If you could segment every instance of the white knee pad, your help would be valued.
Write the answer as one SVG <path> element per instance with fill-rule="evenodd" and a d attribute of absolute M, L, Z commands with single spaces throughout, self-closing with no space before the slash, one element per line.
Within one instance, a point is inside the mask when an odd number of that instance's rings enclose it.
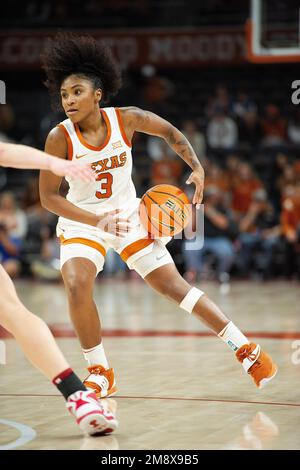
<path fill-rule="evenodd" d="M 172 263 L 175 264 L 167 248 L 163 244 L 156 240 L 154 241 L 152 250 L 148 253 L 143 255 L 137 259 L 130 263 L 130 258 L 127 262 L 128 268 L 133 269 L 143 278 L 156 269 L 164 265 Z"/>
<path fill-rule="evenodd" d="M 197 302 L 204 294 L 204 292 L 199 289 L 193 286 L 184 298 L 180 304 L 180 307 L 185 310 L 189 313 L 192 313 L 193 309 Z"/>

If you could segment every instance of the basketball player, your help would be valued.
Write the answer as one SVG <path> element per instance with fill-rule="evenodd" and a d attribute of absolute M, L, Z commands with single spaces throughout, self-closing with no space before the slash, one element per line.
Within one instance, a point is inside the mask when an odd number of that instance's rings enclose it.
<path fill-rule="evenodd" d="M 80 380 L 71 369 L 58 347 L 46 324 L 39 318 L 26 309 L 19 299 L 11 279 L 0 264 L 0 324 L 13 335 L 31 363 L 50 379 L 67 401 L 66 405 L 68 409 L 74 416 L 78 425 L 87 434 L 92 435 L 98 433 L 111 432 L 117 427 L 117 422 L 112 414 L 104 410 L 98 401 L 95 394 L 87 390 Z M 94 176 L 89 167 L 75 162 L 68 162 L 23 145 L 0 143 L 0 166 L 28 169 L 39 169 L 48 170 L 60 178 L 64 176 L 72 179 L 79 178 L 86 183 L 92 183 Z"/>
<path fill-rule="evenodd" d="M 93 297 L 94 279 L 103 268 L 106 251 L 110 247 L 155 290 L 176 303 L 187 312 L 192 313 L 212 329 L 235 353 L 238 360 L 252 377 L 257 387 L 262 387 L 275 376 L 277 368 L 268 355 L 261 350 L 260 346 L 250 342 L 243 334 L 201 290 L 190 285 L 181 277 L 169 253 L 161 239 L 150 239 L 140 223 L 138 213 L 139 201 L 131 178 L 132 166 L 131 142 L 135 131 L 161 137 L 193 170 L 187 182 L 196 185 L 193 201 L 198 209 L 203 198 L 204 172 L 192 147 L 183 134 L 171 124 L 153 113 L 134 107 L 117 108 L 111 107 L 102 108 L 101 104 L 106 101 L 120 89 L 120 73 L 108 50 L 90 37 L 63 34 L 56 37 L 50 44 L 44 55 L 44 66 L 47 76 L 46 84 L 53 95 L 59 98 L 67 118 L 50 132 L 46 141 L 45 151 L 61 158 L 88 162 L 96 175 L 96 181 L 91 183 L 69 181 L 70 188 L 66 199 L 59 195 L 61 178 L 42 170 L 40 178 L 40 193 L 43 206 L 59 216 L 57 233 L 61 241 L 61 269 L 68 297 L 70 315 L 81 344 L 84 356 L 88 363 L 89 374 L 84 383 L 101 397 L 112 395 L 117 391 L 113 369 L 109 366 L 102 343 L 100 319 Z M 119 210 L 123 219 L 129 219 L 132 226 L 139 226 L 123 236 L 117 231 L 113 233 L 97 228 L 99 218 L 106 210 Z"/>

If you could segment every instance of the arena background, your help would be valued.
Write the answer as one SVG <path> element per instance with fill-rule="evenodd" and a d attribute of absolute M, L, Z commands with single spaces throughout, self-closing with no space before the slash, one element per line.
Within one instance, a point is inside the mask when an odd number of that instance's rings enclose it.
<path fill-rule="evenodd" d="M 113 443 L 100 444 L 80 443 L 80 448 L 300 448 L 296 418 L 299 419 L 299 397 L 297 397 L 297 360 L 292 361 L 292 341 L 299 339 L 299 278 L 300 278 L 300 106 L 295 81 L 300 80 L 298 61 L 255 63 L 247 60 L 246 21 L 249 18 L 250 1 L 229 0 L 87 0 L 83 2 L 49 0 L 2 3 L 0 16 L 0 78 L 6 85 L 6 104 L 0 104 L 0 140 L 27 144 L 42 149 L 48 131 L 65 117 L 57 110 L 52 110 L 39 60 L 47 39 L 61 30 L 94 35 L 100 41 L 110 44 L 116 59 L 122 64 L 124 86 L 110 104 L 118 106 L 135 105 L 159 114 L 181 129 L 189 139 L 206 171 L 205 207 L 213 207 L 228 219 L 227 229 L 220 229 L 206 211 L 204 251 L 185 251 L 185 241 L 172 240 L 168 246 L 180 271 L 191 282 L 204 287 L 251 337 L 261 337 L 281 366 L 281 382 L 265 395 L 251 395 L 246 376 L 242 384 L 233 381 L 231 368 L 218 363 L 223 345 L 211 346 L 213 340 L 207 330 L 198 332 L 198 323 L 187 319 L 174 323 L 172 307 L 148 292 L 137 275 L 129 271 L 113 252 L 108 253 L 105 270 L 98 276 L 96 298 L 103 305 L 107 348 L 119 369 L 121 396 L 117 398 L 122 428 Z M 84 366 L 74 332 L 69 322 L 59 268 L 59 244 L 55 235 L 56 217 L 39 206 L 38 172 L 0 168 L 0 259 L 16 284 L 22 299 L 50 325 L 61 346 L 79 369 Z M 170 152 L 161 140 L 137 133 L 133 141 L 134 179 L 139 197 L 153 184 L 170 183 L 182 187 L 191 196 L 193 190 L 184 184 L 190 171 L 178 156 Z M 51 397 L 50 385 L 40 381 L 35 370 L 31 377 L 11 342 L 8 347 L 8 367 L 4 401 L 7 400 L 6 418 L 25 422 L 35 429 L 43 415 L 14 415 L 14 375 L 25 377 L 22 400 L 30 408 L 37 392 Z M 293 45 L 298 1 L 278 0 L 268 4 L 270 20 L 274 25 L 266 37 L 266 43 L 272 43 L 272 34 L 284 44 Z M 131 351 L 140 357 L 138 352 L 149 346 L 153 370 L 157 370 L 154 389 L 142 361 L 137 368 L 143 383 L 135 384 L 135 365 L 128 367 Z M 76 441 L 58 443 L 50 426 L 41 427 L 39 439 L 25 448 L 79 448 Z M 220 411 L 224 419 L 232 419 L 227 442 L 225 435 L 191 432 L 192 423 L 210 422 L 211 433 Z M 183 422 L 183 440 L 174 432 L 172 401 L 188 395 L 194 402 L 180 402 L 190 419 Z M 162 395 L 170 398 L 164 415 L 165 427 L 158 432 L 152 421 L 162 409 L 152 403 Z M 8 214 L 17 217 L 18 227 L 10 232 L 1 224 L 1 218 Z M 126 430 L 131 425 L 129 412 L 142 414 L 132 439 Z M 52 399 L 41 398 L 41 407 L 51 400 L 52 418 L 62 411 Z M 160 364 L 166 358 L 164 373 L 170 368 L 168 379 L 159 378 Z M 178 378 L 178 361 L 191 379 Z M 201 356 L 201 388 L 195 373 Z M 4 447 L 7 442 L 7 432 L 0 433 Z M 214 370 L 221 374 L 222 379 L 215 381 Z M 143 398 L 154 398 L 145 408 Z M 178 341 L 174 359 L 172 341 Z M 66 426 L 60 429 L 72 433 L 65 417 Z M 151 336 L 171 336 L 155 341 Z M 185 351 L 186 359 L 179 358 L 179 351 Z M 245 403 L 263 403 L 264 405 L 246 406 Z"/>
<path fill-rule="evenodd" d="M 83 3 L 60 1 L 25 2 L 21 6 L 13 1 L 2 5 L 0 43 L 1 79 L 6 83 L 7 105 L 0 106 L 0 124 L 1 138 L 42 148 L 48 131 L 64 116 L 51 110 L 48 94 L 43 84 L 44 76 L 40 66 L 40 54 L 47 39 L 59 29 L 91 34 L 109 44 L 123 69 L 124 87 L 111 104 L 120 106 L 135 105 L 156 112 L 183 130 L 191 141 L 206 170 L 206 188 L 211 195 L 217 188 L 223 192 L 226 212 L 234 216 L 230 233 L 220 233 L 212 227 L 207 228 L 207 235 L 212 237 L 221 236 L 228 240 L 223 247 L 217 247 L 216 252 L 232 257 L 225 269 L 234 277 L 269 277 L 299 275 L 299 249 L 288 241 L 283 202 L 292 192 L 300 177 L 299 145 L 300 141 L 300 114 L 297 106 L 291 102 L 292 82 L 297 79 L 297 63 L 253 64 L 246 59 L 245 23 L 249 15 L 249 3 L 234 1 L 191 2 L 177 1 L 119 1 L 114 2 L 88 1 Z M 32 262 L 41 258 L 48 262 L 56 256 L 57 248 L 53 237 L 55 220 L 38 209 L 37 174 L 1 169 L 0 178 L 1 191 L 11 191 L 26 219 L 17 236 L 19 267 L 11 266 L 11 274 L 30 275 Z M 152 185 L 167 181 L 184 187 L 184 181 L 189 169 L 157 139 L 147 138 L 139 134 L 134 141 L 134 178 L 139 196 Z M 170 246 L 176 257 L 179 268 L 189 276 L 214 276 L 211 272 L 205 273 L 205 266 L 215 263 L 215 252 L 208 256 L 208 262 L 192 268 L 182 252 L 183 245 L 174 242 Z M 283 13 L 297 3 L 280 1 L 274 7 L 274 17 L 279 28 L 288 30 L 289 24 Z M 251 209 L 258 211 L 251 227 L 242 230 L 240 222 Z M 126 267 L 119 265 L 106 267 L 106 273 L 119 273 Z M 248 190 L 241 197 L 241 188 L 246 180 Z M 261 266 L 261 253 L 268 258 L 265 265 Z M 239 182 L 233 182 L 230 171 Z M 261 200 L 260 207 L 253 199 Z M 248 166 L 239 165 L 237 159 Z M 254 251 L 250 260 L 249 250 Z"/>

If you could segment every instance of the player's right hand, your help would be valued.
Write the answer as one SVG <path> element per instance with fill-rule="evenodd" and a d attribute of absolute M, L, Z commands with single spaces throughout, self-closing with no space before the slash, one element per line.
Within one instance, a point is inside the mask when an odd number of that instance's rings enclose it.
<path fill-rule="evenodd" d="M 125 238 L 132 229 L 134 227 L 130 223 L 130 219 L 126 218 L 121 218 L 120 215 L 121 210 L 117 209 L 109 212 L 107 212 L 99 217 L 99 221 L 97 227 L 102 229 L 104 231 L 117 236 L 121 238 Z"/>
<path fill-rule="evenodd" d="M 87 165 L 80 162 L 63 160 L 52 156 L 49 160 L 49 168 L 52 172 L 58 176 L 64 176 L 68 177 L 72 179 L 79 179 L 85 182 L 91 182 L 95 181 L 95 175 L 91 168 Z"/>

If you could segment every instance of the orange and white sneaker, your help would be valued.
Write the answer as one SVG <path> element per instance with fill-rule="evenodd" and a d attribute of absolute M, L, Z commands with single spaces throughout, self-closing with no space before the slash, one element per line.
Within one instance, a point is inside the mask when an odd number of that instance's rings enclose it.
<path fill-rule="evenodd" d="M 239 348 L 236 354 L 237 359 L 242 363 L 244 369 L 247 373 L 251 375 L 255 383 L 258 388 L 263 388 L 268 382 L 274 378 L 276 374 L 278 369 L 276 364 L 272 360 L 270 356 L 261 350 L 260 346 L 253 343 L 249 343 L 251 344 L 246 344 Z"/>
<path fill-rule="evenodd" d="M 100 365 L 94 365 L 89 367 L 88 368 L 89 374 L 83 382 L 87 389 L 94 392 L 98 398 L 103 398 L 108 397 L 114 395 L 117 391 L 114 374 L 113 368 L 107 369 Z"/>
<path fill-rule="evenodd" d="M 79 427 L 86 435 L 107 434 L 112 433 L 118 426 L 118 422 L 115 417 L 107 408 L 105 409 L 99 402 L 95 394 L 89 391 L 77 391 L 68 397 L 66 404 L 66 406 L 70 413 L 74 416 Z"/>

